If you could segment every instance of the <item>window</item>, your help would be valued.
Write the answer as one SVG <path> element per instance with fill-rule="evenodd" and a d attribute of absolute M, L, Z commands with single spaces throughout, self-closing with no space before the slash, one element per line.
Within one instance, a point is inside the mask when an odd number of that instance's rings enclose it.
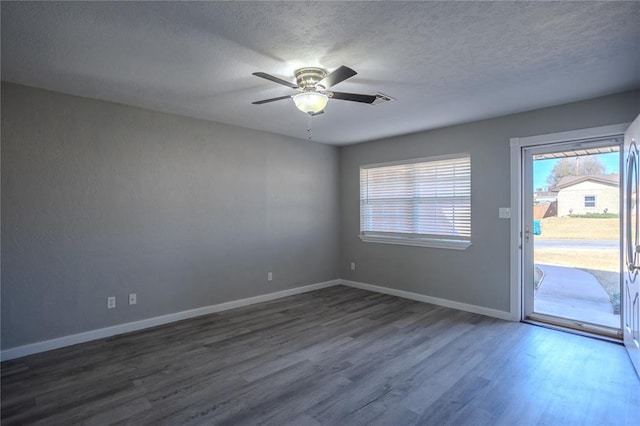
<path fill-rule="evenodd" d="M 594 196 L 584 196 L 584 206 L 585 208 L 590 207 L 596 207 L 596 197 Z"/>
<path fill-rule="evenodd" d="M 459 249 L 465 249 L 470 245 L 471 225 L 471 180 L 470 155 L 465 153 L 448 156 L 426 158 L 408 161 L 360 166 L 360 237 L 363 241 L 385 243 Z"/>

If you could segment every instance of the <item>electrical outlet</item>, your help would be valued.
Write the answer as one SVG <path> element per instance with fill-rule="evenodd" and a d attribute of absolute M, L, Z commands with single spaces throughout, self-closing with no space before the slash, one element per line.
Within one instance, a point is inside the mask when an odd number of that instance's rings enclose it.
<path fill-rule="evenodd" d="M 350 267 L 351 270 L 354 271 L 356 270 L 356 264 L 355 262 L 351 262 Z"/>
<path fill-rule="evenodd" d="M 272 272 L 268 272 L 267 276 L 267 280 L 270 281 L 274 280 L 273 279 L 273 274 Z"/>
<path fill-rule="evenodd" d="M 136 305 L 137 303 L 137 297 L 136 293 L 132 293 L 130 294 L 129 295 L 129 305 Z"/>
<path fill-rule="evenodd" d="M 116 308 L 116 297 L 114 296 L 109 296 L 111 297 L 107 297 L 107 309 L 112 309 Z"/>

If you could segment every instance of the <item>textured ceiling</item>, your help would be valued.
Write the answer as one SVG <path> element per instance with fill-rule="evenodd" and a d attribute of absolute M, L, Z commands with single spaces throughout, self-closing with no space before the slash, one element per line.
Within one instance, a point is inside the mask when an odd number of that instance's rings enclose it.
<path fill-rule="evenodd" d="M 309 120 L 315 141 L 340 145 L 397 135 L 599 96 L 640 87 L 640 2 L 170 2 L 2 2 L 2 80 L 252 128 L 306 139 Z M 343 64 L 356 70 L 358 75 L 334 87 L 336 91 L 374 94 L 379 91 L 398 100 L 375 106 L 331 99 L 325 114 L 310 118 L 296 109 L 292 101 L 286 100 L 264 105 L 251 105 L 252 101 L 289 94 L 291 89 L 250 75 L 258 70 L 293 81 L 293 70 L 302 66 L 323 66 L 331 71 Z"/>

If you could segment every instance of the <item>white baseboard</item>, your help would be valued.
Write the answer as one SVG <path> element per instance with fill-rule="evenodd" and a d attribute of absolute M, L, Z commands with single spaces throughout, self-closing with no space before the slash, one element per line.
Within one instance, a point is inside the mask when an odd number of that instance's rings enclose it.
<path fill-rule="evenodd" d="M 51 350 L 121 334 L 148 328 L 173 322 L 205 315 L 276 299 L 338 285 L 341 280 L 333 280 L 276 292 L 194 309 L 113 326 L 66 336 L 7 349 L 0 352 L 0 360 L 4 361 Z"/>
<path fill-rule="evenodd" d="M 449 300 L 396 289 L 353 281 L 341 279 L 339 283 L 347 286 L 395 296 L 427 303 L 433 304 L 450 308 L 474 313 L 506 320 L 513 321 L 513 315 L 509 312 Z"/>
<path fill-rule="evenodd" d="M 424 295 L 391 288 L 342 279 L 328 281 L 252 297 L 194 309 L 132 322 L 66 336 L 7 349 L 0 352 L 0 360 L 4 361 L 77 344 L 161 325 L 182 320 L 281 298 L 338 285 L 342 285 L 395 296 L 488 316 L 508 320 L 513 320 L 511 313 L 507 312 Z"/>

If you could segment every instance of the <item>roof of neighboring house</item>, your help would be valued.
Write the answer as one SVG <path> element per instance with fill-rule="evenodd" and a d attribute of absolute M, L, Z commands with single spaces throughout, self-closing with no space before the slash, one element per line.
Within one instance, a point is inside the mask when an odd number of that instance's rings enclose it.
<path fill-rule="evenodd" d="M 606 175 L 596 175 L 574 176 L 566 176 L 560 179 L 559 183 L 552 190 L 557 191 L 587 181 L 592 181 L 609 185 L 617 187 L 619 186 L 619 174 L 608 174 Z"/>
<path fill-rule="evenodd" d="M 537 198 L 553 198 L 557 197 L 557 191 L 536 191 L 538 192 L 534 192 L 534 197 Z"/>

